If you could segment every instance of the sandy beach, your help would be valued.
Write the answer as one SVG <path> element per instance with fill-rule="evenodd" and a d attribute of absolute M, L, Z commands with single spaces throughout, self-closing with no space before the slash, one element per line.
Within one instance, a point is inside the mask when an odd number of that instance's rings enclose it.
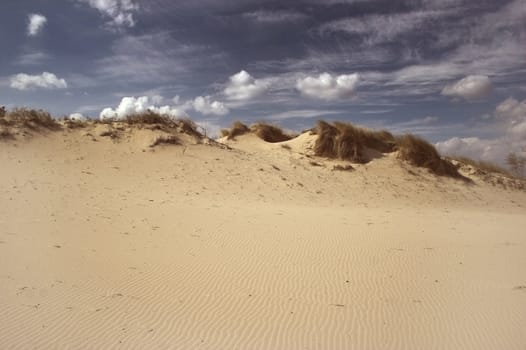
<path fill-rule="evenodd" d="M 343 172 L 334 167 L 348 163 L 313 156 L 310 151 L 316 136 L 306 133 L 286 142 L 268 143 L 250 134 L 219 144 L 152 145 L 159 133 L 151 129 L 122 129 L 117 139 L 104 132 L 105 125 L 85 126 L 0 142 L 0 347 L 4 349 L 500 349 L 526 349 L 526 192 L 495 176 L 491 181 L 468 169 L 461 169 L 470 182 L 430 174 L 427 170 L 402 163 L 393 152 Z"/>

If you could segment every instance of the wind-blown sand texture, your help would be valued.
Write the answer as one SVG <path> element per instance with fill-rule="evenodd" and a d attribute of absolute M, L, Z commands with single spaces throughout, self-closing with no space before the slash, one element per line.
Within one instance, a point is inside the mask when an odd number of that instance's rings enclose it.
<path fill-rule="evenodd" d="M 0 349 L 451 349 L 526 349 L 526 193 L 495 176 L 493 185 L 468 168 L 463 171 L 474 183 L 429 174 L 426 170 L 401 163 L 393 153 L 363 165 L 353 163 L 354 171 L 333 170 L 334 166 L 348 163 L 311 156 L 315 135 L 304 134 L 293 140 L 271 145 L 250 134 L 226 142 L 231 149 L 186 141 L 179 145 L 150 146 L 159 138 L 159 131 L 123 128 L 118 137 L 104 131 L 105 125 L 89 125 L 85 128 L 67 129 L 27 138 L 0 142 Z"/>

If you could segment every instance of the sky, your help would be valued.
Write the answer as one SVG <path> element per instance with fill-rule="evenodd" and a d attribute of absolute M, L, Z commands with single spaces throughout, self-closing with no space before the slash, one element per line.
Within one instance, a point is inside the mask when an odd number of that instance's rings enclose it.
<path fill-rule="evenodd" d="M 71 115 L 98 118 L 115 118 L 149 109 L 176 117 L 189 117 L 213 133 L 237 119 L 245 122 L 266 121 L 297 131 L 312 127 L 317 120 L 342 120 L 373 128 L 385 128 L 397 134 L 411 132 L 432 141 L 443 154 L 455 154 L 502 163 L 509 151 L 526 153 L 526 0 L 228 0 L 2 0 L 0 28 L 0 106 L 42 108 L 57 116 Z"/>

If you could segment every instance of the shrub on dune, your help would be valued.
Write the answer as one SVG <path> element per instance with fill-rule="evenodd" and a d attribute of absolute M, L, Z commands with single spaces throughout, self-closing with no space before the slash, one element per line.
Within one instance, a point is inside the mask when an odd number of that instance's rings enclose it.
<path fill-rule="evenodd" d="M 2 119 L 2 124 L 11 126 L 15 125 L 19 125 L 30 129 L 43 128 L 53 130 L 59 129 L 60 125 L 49 113 L 42 110 L 38 110 L 26 108 L 16 108 L 8 112 L 4 112 L 4 116 L 0 119 Z"/>
<path fill-rule="evenodd" d="M 393 152 L 396 147 L 396 141 L 393 135 L 386 131 L 374 131 L 357 127 L 349 123 L 337 122 L 330 124 L 324 121 L 318 121 L 315 132 L 318 136 L 314 147 L 314 151 L 316 155 L 330 158 L 347 160 L 359 163 L 363 163 L 368 161 L 365 152 L 367 148 L 384 153 Z"/>
<path fill-rule="evenodd" d="M 400 158 L 408 162 L 413 165 L 426 168 L 436 175 L 447 176 L 458 178 L 462 177 L 457 168 L 449 161 L 441 158 L 435 147 L 421 138 L 413 135 L 408 134 L 400 137 L 397 140 L 398 149 Z"/>
<path fill-rule="evenodd" d="M 204 137 L 200 131 L 198 125 L 189 118 L 176 119 L 168 115 L 162 114 L 148 110 L 148 111 L 141 113 L 137 113 L 126 116 L 123 120 L 126 123 L 130 125 L 136 125 L 140 126 L 147 125 L 151 126 L 156 129 L 160 129 L 164 130 L 175 129 L 179 132 L 192 136 L 199 139 Z M 109 121 L 113 123 L 113 120 Z"/>
<path fill-rule="evenodd" d="M 199 131 L 199 127 L 195 122 L 190 119 L 186 118 L 182 119 L 179 119 L 175 120 L 175 122 L 178 128 L 179 132 L 192 136 L 198 139 L 200 139 L 204 137 L 202 133 Z"/>
<path fill-rule="evenodd" d="M 349 124 L 337 122 L 333 123 L 338 131 L 335 141 L 335 145 L 337 158 L 348 160 L 359 163 L 367 162 L 364 156 L 364 146 L 363 136 L 360 130 Z"/>
<path fill-rule="evenodd" d="M 293 138 L 293 136 L 286 134 L 281 128 L 277 126 L 264 123 L 257 123 L 250 126 L 250 131 L 260 138 L 267 142 L 275 143 L 280 142 L 287 141 Z"/>
<path fill-rule="evenodd" d="M 250 132 L 250 130 L 248 126 L 239 121 L 235 121 L 230 128 L 231 129 L 223 129 L 222 128 L 221 133 L 224 138 L 226 136 L 228 140 L 232 140 L 236 138 L 234 137 L 240 136 L 249 132 Z"/>
<path fill-rule="evenodd" d="M 361 129 L 361 133 L 363 138 L 364 145 L 369 148 L 376 150 L 383 153 L 390 153 L 396 151 L 396 140 L 394 136 L 389 132 L 384 130 L 376 131 L 365 129 Z"/>
<path fill-rule="evenodd" d="M 267 124 L 262 122 L 253 124 L 249 127 L 241 122 L 236 120 L 229 129 L 225 129 L 221 130 L 221 134 L 229 140 L 235 139 L 235 137 L 243 135 L 248 133 L 252 133 L 267 142 L 273 143 L 287 141 L 293 138 L 293 136 L 289 135 L 283 131 L 280 127 L 273 125 Z"/>
<path fill-rule="evenodd" d="M 170 125 L 174 125 L 174 120 L 166 115 L 162 115 L 158 113 L 154 112 L 148 110 L 148 111 L 141 113 L 136 113 L 129 115 L 125 117 L 124 121 L 129 124 L 151 124 Z"/>
<path fill-rule="evenodd" d="M 338 129 L 332 125 L 324 121 L 318 121 L 315 131 L 318 137 L 315 143 L 314 147 L 314 151 L 317 156 L 325 157 L 330 158 L 338 158 L 338 155 L 335 144 L 335 140 L 338 134 Z"/>

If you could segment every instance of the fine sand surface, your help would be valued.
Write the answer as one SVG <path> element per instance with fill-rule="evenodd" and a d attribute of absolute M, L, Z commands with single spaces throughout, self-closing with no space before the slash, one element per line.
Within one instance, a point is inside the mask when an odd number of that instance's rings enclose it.
<path fill-rule="evenodd" d="M 154 131 L 131 131 L 116 141 L 79 128 L 40 135 L 29 139 L 0 142 L 0 349 L 508 349 L 526 350 L 526 192 L 473 179 L 473 183 L 433 176 L 425 170 L 402 164 L 392 153 L 364 165 L 354 165 L 356 171 L 332 171 L 337 162 L 308 156 L 314 136 L 306 134 L 282 144 L 269 144 L 249 134 L 228 142 L 231 150 L 211 145 L 165 145 L 149 148 Z"/>

